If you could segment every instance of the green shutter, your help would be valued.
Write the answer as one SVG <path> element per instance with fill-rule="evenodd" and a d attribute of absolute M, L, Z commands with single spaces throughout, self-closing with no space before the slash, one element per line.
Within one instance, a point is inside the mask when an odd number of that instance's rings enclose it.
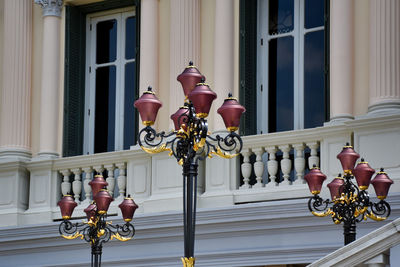
<path fill-rule="evenodd" d="M 241 134 L 246 135 L 257 134 L 257 98 L 256 100 L 257 93 L 256 89 L 257 83 L 256 77 L 257 69 L 257 11 L 257 0 L 240 0 L 240 64 L 239 62 L 240 70 L 239 69 L 240 81 L 239 87 L 240 95 L 240 102 L 245 106 L 246 111 L 241 122 Z"/>
<path fill-rule="evenodd" d="M 63 157 L 81 155 L 83 150 L 84 109 L 85 89 L 85 23 L 85 15 L 77 7 L 71 6 L 66 6 L 65 52 L 64 103 L 64 117 L 63 140 Z"/>

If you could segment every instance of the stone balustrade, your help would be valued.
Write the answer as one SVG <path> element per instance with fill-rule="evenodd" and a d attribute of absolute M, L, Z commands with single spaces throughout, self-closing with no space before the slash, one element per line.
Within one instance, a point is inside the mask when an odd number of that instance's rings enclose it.
<path fill-rule="evenodd" d="M 346 142 L 352 142 L 356 150 L 376 169 L 384 167 L 395 182 L 390 192 L 400 192 L 400 169 L 398 162 L 400 127 L 399 116 L 391 116 L 384 119 L 380 118 L 373 119 L 369 118 L 355 120 L 338 125 L 330 125 L 309 129 L 243 137 L 243 148 L 239 157 L 232 159 L 226 159 L 215 156 L 200 162 L 197 192 L 199 209 L 206 208 L 229 207 L 241 203 L 300 198 L 306 198 L 311 196 L 303 177 L 313 165 L 319 166 L 328 177 L 326 184 L 341 171 L 340 163 L 336 157 Z M 0 162 L 0 187 L 4 193 L 0 195 L 0 213 L 3 219 L 0 226 L 30 224 L 50 222 L 61 218 L 57 203 L 63 194 L 72 194 L 78 204 L 73 217 L 81 217 L 86 216 L 83 211 L 92 199 L 91 190 L 88 184 L 96 173 L 102 173 L 109 184 L 108 188 L 112 193 L 115 200 L 110 207 L 110 215 L 117 215 L 119 211 L 118 206 L 125 195 L 130 194 L 139 206 L 137 214 L 182 210 L 182 169 L 173 157 L 169 157 L 167 153 L 147 154 L 137 146 L 129 150 L 64 158 L 37 158 L 21 162 Z M 321 195 L 328 198 L 328 190 L 323 188 Z"/>

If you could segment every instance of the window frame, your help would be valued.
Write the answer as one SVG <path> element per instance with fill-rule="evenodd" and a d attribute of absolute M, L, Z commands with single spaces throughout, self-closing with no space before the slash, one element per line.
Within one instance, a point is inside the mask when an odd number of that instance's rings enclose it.
<path fill-rule="evenodd" d="M 268 62 L 269 41 L 281 37 L 292 36 L 294 49 L 293 54 L 294 58 L 293 75 L 293 130 L 304 129 L 304 48 L 305 36 L 307 33 L 324 30 L 325 34 L 325 42 L 327 41 L 326 35 L 327 27 L 326 15 L 327 11 L 325 11 L 324 18 L 324 25 L 322 26 L 306 29 L 305 26 L 305 0 L 294 0 L 294 9 L 293 30 L 292 32 L 273 35 L 269 35 L 269 0 L 257 0 L 257 58 L 256 85 L 257 106 L 256 110 L 258 115 L 257 128 L 257 134 L 269 133 L 268 120 L 269 122 L 269 91 Z M 329 52 L 325 43 L 325 55 Z M 324 88 L 327 95 L 329 92 L 328 88 Z M 325 1 L 325 5 L 329 4 L 329 1 Z M 327 71 L 325 66 L 325 76 Z M 323 63 L 326 67 L 327 62 Z"/>
<path fill-rule="evenodd" d="M 125 7 L 116 9 L 87 14 L 86 21 L 86 48 L 85 102 L 84 131 L 83 154 L 94 154 L 95 123 L 96 113 L 95 107 L 96 95 L 96 69 L 100 67 L 112 66 L 116 66 L 116 78 L 115 129 L 114 151 L 123 150 L 124 144 L 124 114 L 125 74 L 125 65 L 132 62 L 137 63 L 136 58 L 130 59 L 125 59 L 126 31 L 126 19 L 136 15 L 135 7 Z M 106 63 L 96 64 L 96 48 L 97 22 L 110 20 L 115 18 L 117 22 L 117 51 L 115 61 Z"/>

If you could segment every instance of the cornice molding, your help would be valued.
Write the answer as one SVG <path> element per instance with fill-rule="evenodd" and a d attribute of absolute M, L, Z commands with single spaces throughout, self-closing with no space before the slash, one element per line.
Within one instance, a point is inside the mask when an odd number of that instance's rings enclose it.
<path fill-rule="evenodd" d="M 61 17 L 61 12 L 63 4 L 63 0 L 35 0 L 34 2 L 42 7 L 43 11 L 43 17 L 48 16 L 52 16 Z"/>

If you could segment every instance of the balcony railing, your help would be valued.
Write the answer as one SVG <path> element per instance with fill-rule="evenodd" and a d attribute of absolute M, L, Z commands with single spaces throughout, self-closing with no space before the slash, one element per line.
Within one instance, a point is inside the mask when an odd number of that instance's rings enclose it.
<path fill-rule="evenodd" d="M 308 187 L 304 182 L 304 176 L 313 165 L 319 166 L 328 177 L 335 177 L 341 170 L 336 156 L 346 142 L 354 143 L 355 149 L 368 159 L 372 157 L 370 161 L 374 168 L 385 167 L 393 180 L 400 179 L 400 168 L 396 160 L 392 160 L 390 155 L 398 153 L 395 146 L 391 146 L 399 136 L 400 125 L 398 116 L 381 119 L 365 119 L 337 125 L 327 126 L 310 129 L 251 136 L 245 136 L 243 140 L 244 146 L 240 157 L 229 160 L 215 157 L 207 160 L 199 166 L 198 201 L 199 208 L 210 208 L 251 202 L 309 197 Z M 182 209 L 182 180 L 181 169 L 174 159 L 163 153 L 154 155 L 145 154 L 138 146 L 130 150 L 73 157 L 31 161 L 26 164 L 29 177 L 29 200 L 24 215 L 29 223 L 46 222 L 60 218 L 57 202 L 63 194 L 71 193 L 78 204 L 74 217 L 84 216 L 83 210 L 90 202 L 92 198 L 89 183 L 95 173 L 102 173 L 109 184 L 108 189 L 112 192 L 115 199 L 110 209 L 111 214 L 117 213 L 117 206 L 126 194 L 131 194 L 140 207 L 136 213 L 147 213 Z M 365 148 L 373 143 L 367 140 L 376 140 L 383 136 L 381 154 L 387 153 L 386 167 L 381 165 L 382 159 L 375 156 L 375 152 Z M 395 186 L 392 190 L 399 191 Z"/>

